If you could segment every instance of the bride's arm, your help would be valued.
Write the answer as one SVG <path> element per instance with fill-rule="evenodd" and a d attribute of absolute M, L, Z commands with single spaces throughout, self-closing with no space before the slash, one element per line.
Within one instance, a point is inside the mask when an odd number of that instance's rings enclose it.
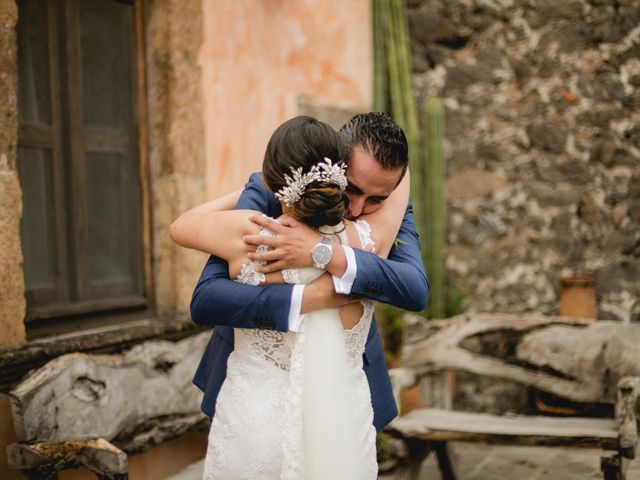
<path fill-rule="evenodd" d="M 248 256 L 255 260 L 265 260 L 272 263 L 261 268 L 263 272 L 273 272 L 288 268 L 298 268 L 307 267 L 311 261 L 310 253 L 314 245 L 321 239 L 321 235 L 295 219 L 285 215 L 280 220 L 279 224 L 270 219 L 259 217 L 254 217 L 253 222 L 274 232 L 277 236 L 266 240 L 255 236 L 246 237 L 245 242 L 254 245 L 265 244 L 273 248 L 267 253 L 253 253 Z M 408 170 L 399 184 L 376 212 L 358 217 L 368 222 L 372 230 L 372 238 L 376 244 L 376 255 L 386 258 L 394 243 L 406 212 L 409 200 L 410 179 Z M 327 271 L 340 278 L 348 268 L 345 251 L 341 248 L 334 248 L 332 261 L 326 266 Z M 295 234 L 291 233 L 296 229 L 301 233 Z"/>
<path fill-rule="evenodd" d="M 207 202 L 191 209 L 184 213 L 171 224 L 169 231 L 172 240 L 181 246 L 198 250 L 208 253 L 215 254 L 213 250 L 215 249 L 221 238 L 219 227 L 221 219 L 226 216 L 220 213 L 226 210 L 233 210 L 239 199 L 241 194 L 239 190 L 216 199 Z"/>
<path fill-rule="evenodd" d="M 403 220 L 404 214 L 408 205 L 410 190 L 410 173 L 408 169 L 400 183 L 387 199 L 383 203 L 379 209 L 372 213 L 360 216 L 358 220 L 365 220 L 371 227 L 372 232 L 371 236 L 375 243 L 376 249 L 376 254 L 386 259 L 394 243 Z"/>
<path fill-rule="evenodd" d="M 179 242 L 171 231 L 171 237 L 182 246 L 199 250 L 225 260 L 228 264 L 230 278 L 234 278 L 240 273 L 242 266 L 251 262 L 247 254 L 254 251 L 254 247 L 248 246 L 243 240 L 246 235 L 255 235 L 259 233 L 260 227 L 250 221 L 250 217 L 260 213 L 253 210 L 238 210 L 214 211 L 211 203 L 207 209 L 208 213 L 200 218 L 201 224 L 194 224 L 191 233 L 180 230 L 178 234 Z M 283 283 L 282 274 L 278 272 L 267 276 L 268 283 Z M 187 223 L 192 221 L 187 219 Z"/>

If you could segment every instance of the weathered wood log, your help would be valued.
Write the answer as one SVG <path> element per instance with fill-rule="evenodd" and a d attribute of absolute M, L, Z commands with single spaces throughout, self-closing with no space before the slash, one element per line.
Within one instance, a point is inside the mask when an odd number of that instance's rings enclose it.
<path fill-rule="evenodd" d="M 31 444 L 14 443 L 7 447 L 7 458 L 10 468 L 27 471 L 29 476 L 36 478 L 55 478 L 55 472 L 63 469 L 83 467 L 90 469 L 103 478 L 118 479 L 124 479 L 127 475 L 127 455 L 104 439 L 100 438 L 87 439 L 61 442 L 39 442 Z"/>
<path fill-rule="evenodd" d="M 62 356 L 50 362 L 30 376 L 10 392 L 16 435 L 20 441 L 62 441 L 90 437 L 100 437 L 110 441 L 127 428 L 131 429 L 150 419 L 166 416 L 200 415 L 201 392 L 190 382 L 210 334 L 203 332 L 178 342 L 154 341 L 141 344 L 121 355 L 97 355 L 71 354 Z"/>
<path fill-rule="evenodd" d="M 618 429 L 615 419 L 566 418 L 533 416 L 516 416 L 510 417 L 426 408 L 412 411 L 395 419 L 388 427 L 389 431 L 402 437 L 431 441 L 462 441 L 529 446 L 554 446 L 558 445 L 591 448 L 601 448 L 616 449 L 618 444 Z"/>
<path fill-rule="evenodd" d="M 441 321 L 428 321 L 414 316 L 406 316 L 403 368 L 391 374 L 395 394 L 417 381 L 424 387 L 425 381 L 452 370 L 489 381 L 511 382 L 573 402 L 616 405 L 616 418 L 567 418 L 536 416 L 503 416 L 426 408 L 413 411 L 394 420 L 387 430 L 397 437 L 403 439 L 417 451 L 421 448 L 436 451 L 436 445 L 445 446 L 448 441 L 464 441 L 511 445 L 597 447 L 607 450 L 601 458 L 601 467 L 605 479 L 625 480 L 629 459 L 634 458 L 638 439 L 638 422 L 640 377 L 640 326 L 557 317 L 495 315 L 464 315 Z M 448 472 L 449 458 L 443 449 L 439 462 L 443 475 L 455 476 L 454 472 Z M 419 465 L 409 458 L 409 472 L 417 471 Z"/>
<path fill-rule="evenodd" d="M 638 419 L 637 417 L 639 409 L 638 400 L 640 392 L 640 378 L 636 377 L 626 377 L 621 380 L 618 385 L 618 398 L 615 413 L 619 431 L 619 451 L 622 456 L 629 459 L 634 459 L 636 455 L 636 449 L 638 441 Z"/>
<path fill-rule="evenodd" d="M 618 451 L 605 451 L 601 457 L 601 471 L 603 472 L 604 480 L 626 480 L 627 476 L 626 475 L 630 461 L 624 458 Z"/>
<path fill-rule="evenodd" d="M 104 355 L 69 354 L 51 361 L 24 380 L 10 393 L 15 429 L 20 442 L 8 446 L 9 467 L 21 470 L 28 478 L 56 478 L 56 471 L 82 466 L 94 471 L 99 478 L 123 480 L 127 478 L 127 454 L 142 452 L 169 439 L 175 438 L 189 430 L 206 428 L 209 419 L 200 412 L 201 393 L 190 381 L 210 335 L 209 331 L 203 332 L 178 342 L 154 341 L 140 344 L 124 354 Z"/>
<path fill-rule="evenodd" d="M 444 320 L 429 321 L 410 315 L 405 317 L 406 333 L 403 351 L 403 367 L 410 368 L 419 376 L 438 371 L 455 370 L 517 382 L 574 402 L 616 403 L 616 384 L 623 376 L 640 375 L 640 326 L 603 321 L 597 322 L 577 318 L 497 314 L 467 314 Z"/>
<path fill-rule="evenodd" d="M 134 454 L 143 452 L 170 439 L 176 438 L 189 431 L 197 430 L 202 431 L 208 430 L 210 423 L 207 417 L 198 412 L 189 414 L 174 416 L 154 418 L 142 423 L 138 425 L 134 425 L 120 432 L 113 442 L 113 443 L 128 454 Z"/>
<path fill-rule="evenodd" d="M 64 333 L 31 340 L 21 348 L 5 351 L 0 351 L 0 393 L 7 393 L 12 389 L 31 371 L 41 367 L 49 361 L 57 357 L 70 352 L 80 352 L 93 354 L 118 353 L 128 350 L 137 344 L 159 338 L 166 340 L 177 341 L 204 330 L 203 326 L 199 328 L 187 315 L 178 314 L 169 316 L 96 327 L 84 330 Z"/>

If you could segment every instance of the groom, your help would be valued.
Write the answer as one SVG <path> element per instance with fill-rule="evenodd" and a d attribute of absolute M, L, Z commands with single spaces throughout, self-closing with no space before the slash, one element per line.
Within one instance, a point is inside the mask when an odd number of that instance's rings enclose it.
<path fill-rule="evenodd" d="M 336 308 L 353 302 L 355 297 L 363 297 L 417 312 L 425 307 L 429 288 L 421 257 L 411 206 L 409 202 L 394 246 L 385 260 L 371 252 L 335 245 L 327 258 L 322 249 L 321 235 L 292 218 L 280 225 L 257 216 L 254 221 L 273 230 L 276 236 L 269 239 L 271 250 L 262 256 L 256 253 L 254 257 L 271 261 L 264 269 L 269 271 L 318 265 L 318 254 L 327 273 L 308 285 L 275 284 L 260 287 L 230 281 L 226 262 L 215 257 L 209 259 L 196 286 L 191 303 L 191 317 L 196 324 L 216 326 L 193 380 L 204 393 L 201 408 L 208 416 L 213 417 L 217 397 L 226 375 L 227 360 L 233 349 L 233 328 L 257 328 L 283 331 L 298 331 L 305 312 L 326 308 Z M 350 217 L 354 219 L 378 209 L 403 178 L 408 166 L 408 148 L 403 130 L 384 113 L 367 113 L 354 116 L 340 131 L 350 148 L 350 160 L 347 172 Z M 384 358 L 381 339 L 374 319 L 369 332 L 364 354 L 364 370 L 369 383 L 374 413 L 374 425 L 379 431 L 398 414 Z M 280 205 L 273 194 L 264 187 L 261 174 L 253 173 L 235 208 L 257 210 L 273 218 L 281 216 Z M 258 238 L 249 236 L 244 240 L 250 244 L 266 243 L 264 236 Z"/>

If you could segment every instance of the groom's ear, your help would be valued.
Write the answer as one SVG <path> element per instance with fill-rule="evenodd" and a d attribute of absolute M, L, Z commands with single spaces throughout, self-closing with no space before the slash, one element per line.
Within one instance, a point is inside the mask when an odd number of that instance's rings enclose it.
<path fill-rule="evenodd" d="M 404 166 L 403 169 L 402 173 L 394 189 L 397 188 L 404 178 L 408 171 L 408 166 Z"/>

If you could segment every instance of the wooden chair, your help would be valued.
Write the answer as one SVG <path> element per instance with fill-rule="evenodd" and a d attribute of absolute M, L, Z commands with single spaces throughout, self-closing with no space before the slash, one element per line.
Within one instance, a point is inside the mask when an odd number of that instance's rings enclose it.
<path fill-rule="evenodd" d="M 178 342 L 158 341 L 146 342 L 121 355 L 98 355 L 70 354 L 56 358 L 24 379 L 10 394 L 14 424 L 19 441 L 7 447 L 7 457 L 10 468 L 21 470 L 27 478 L 49 479 L 57 477 L 57 472 L 65 469 L 83 467 L 90 469 L 101 479 L 127 479 L 127 455 L 144 452 L 156 445 L 179 436 L 190 430 L 208 428 L 209 419 L 200 412 L 201 392 L 190 382 L 209 337 L 210 332 L 203 332 Z"/>
<path fill-rule="evenodd" d="M 616 404 L 614 418 L 556 417 L 540 415 L 502 415 L 449 410 L 440 408 L 419 408 L 397 418 L 387 427 L 387 431 L 404 442 L 407 450 L 407 470 L 409 478 L 417 478 L 421 463 L 431 451 L 436 454 L 443 479 L 452 480 L 459 478 L 448 451 L 448 442 L 454 441 L 527 446 L 559 446 L 603 449 L 601 467 L 605 480 L 623 480 L 630 460 L 635 458 L 638 440 L 638 419 L 640 387 L 640 325 L 625 325 L 615 322 L 595 322 L 557 317 L 493 315 L 464 315 L 447 320 L 427 322 L 416 317 L 409 317 L 403 356 L 404 368 L 391 370 L 392 382 L 397 399 L 402 391 L 436 375 L 453 370 L 517 382 L 526 387 L 532 387 L 575 402 Z"/>

